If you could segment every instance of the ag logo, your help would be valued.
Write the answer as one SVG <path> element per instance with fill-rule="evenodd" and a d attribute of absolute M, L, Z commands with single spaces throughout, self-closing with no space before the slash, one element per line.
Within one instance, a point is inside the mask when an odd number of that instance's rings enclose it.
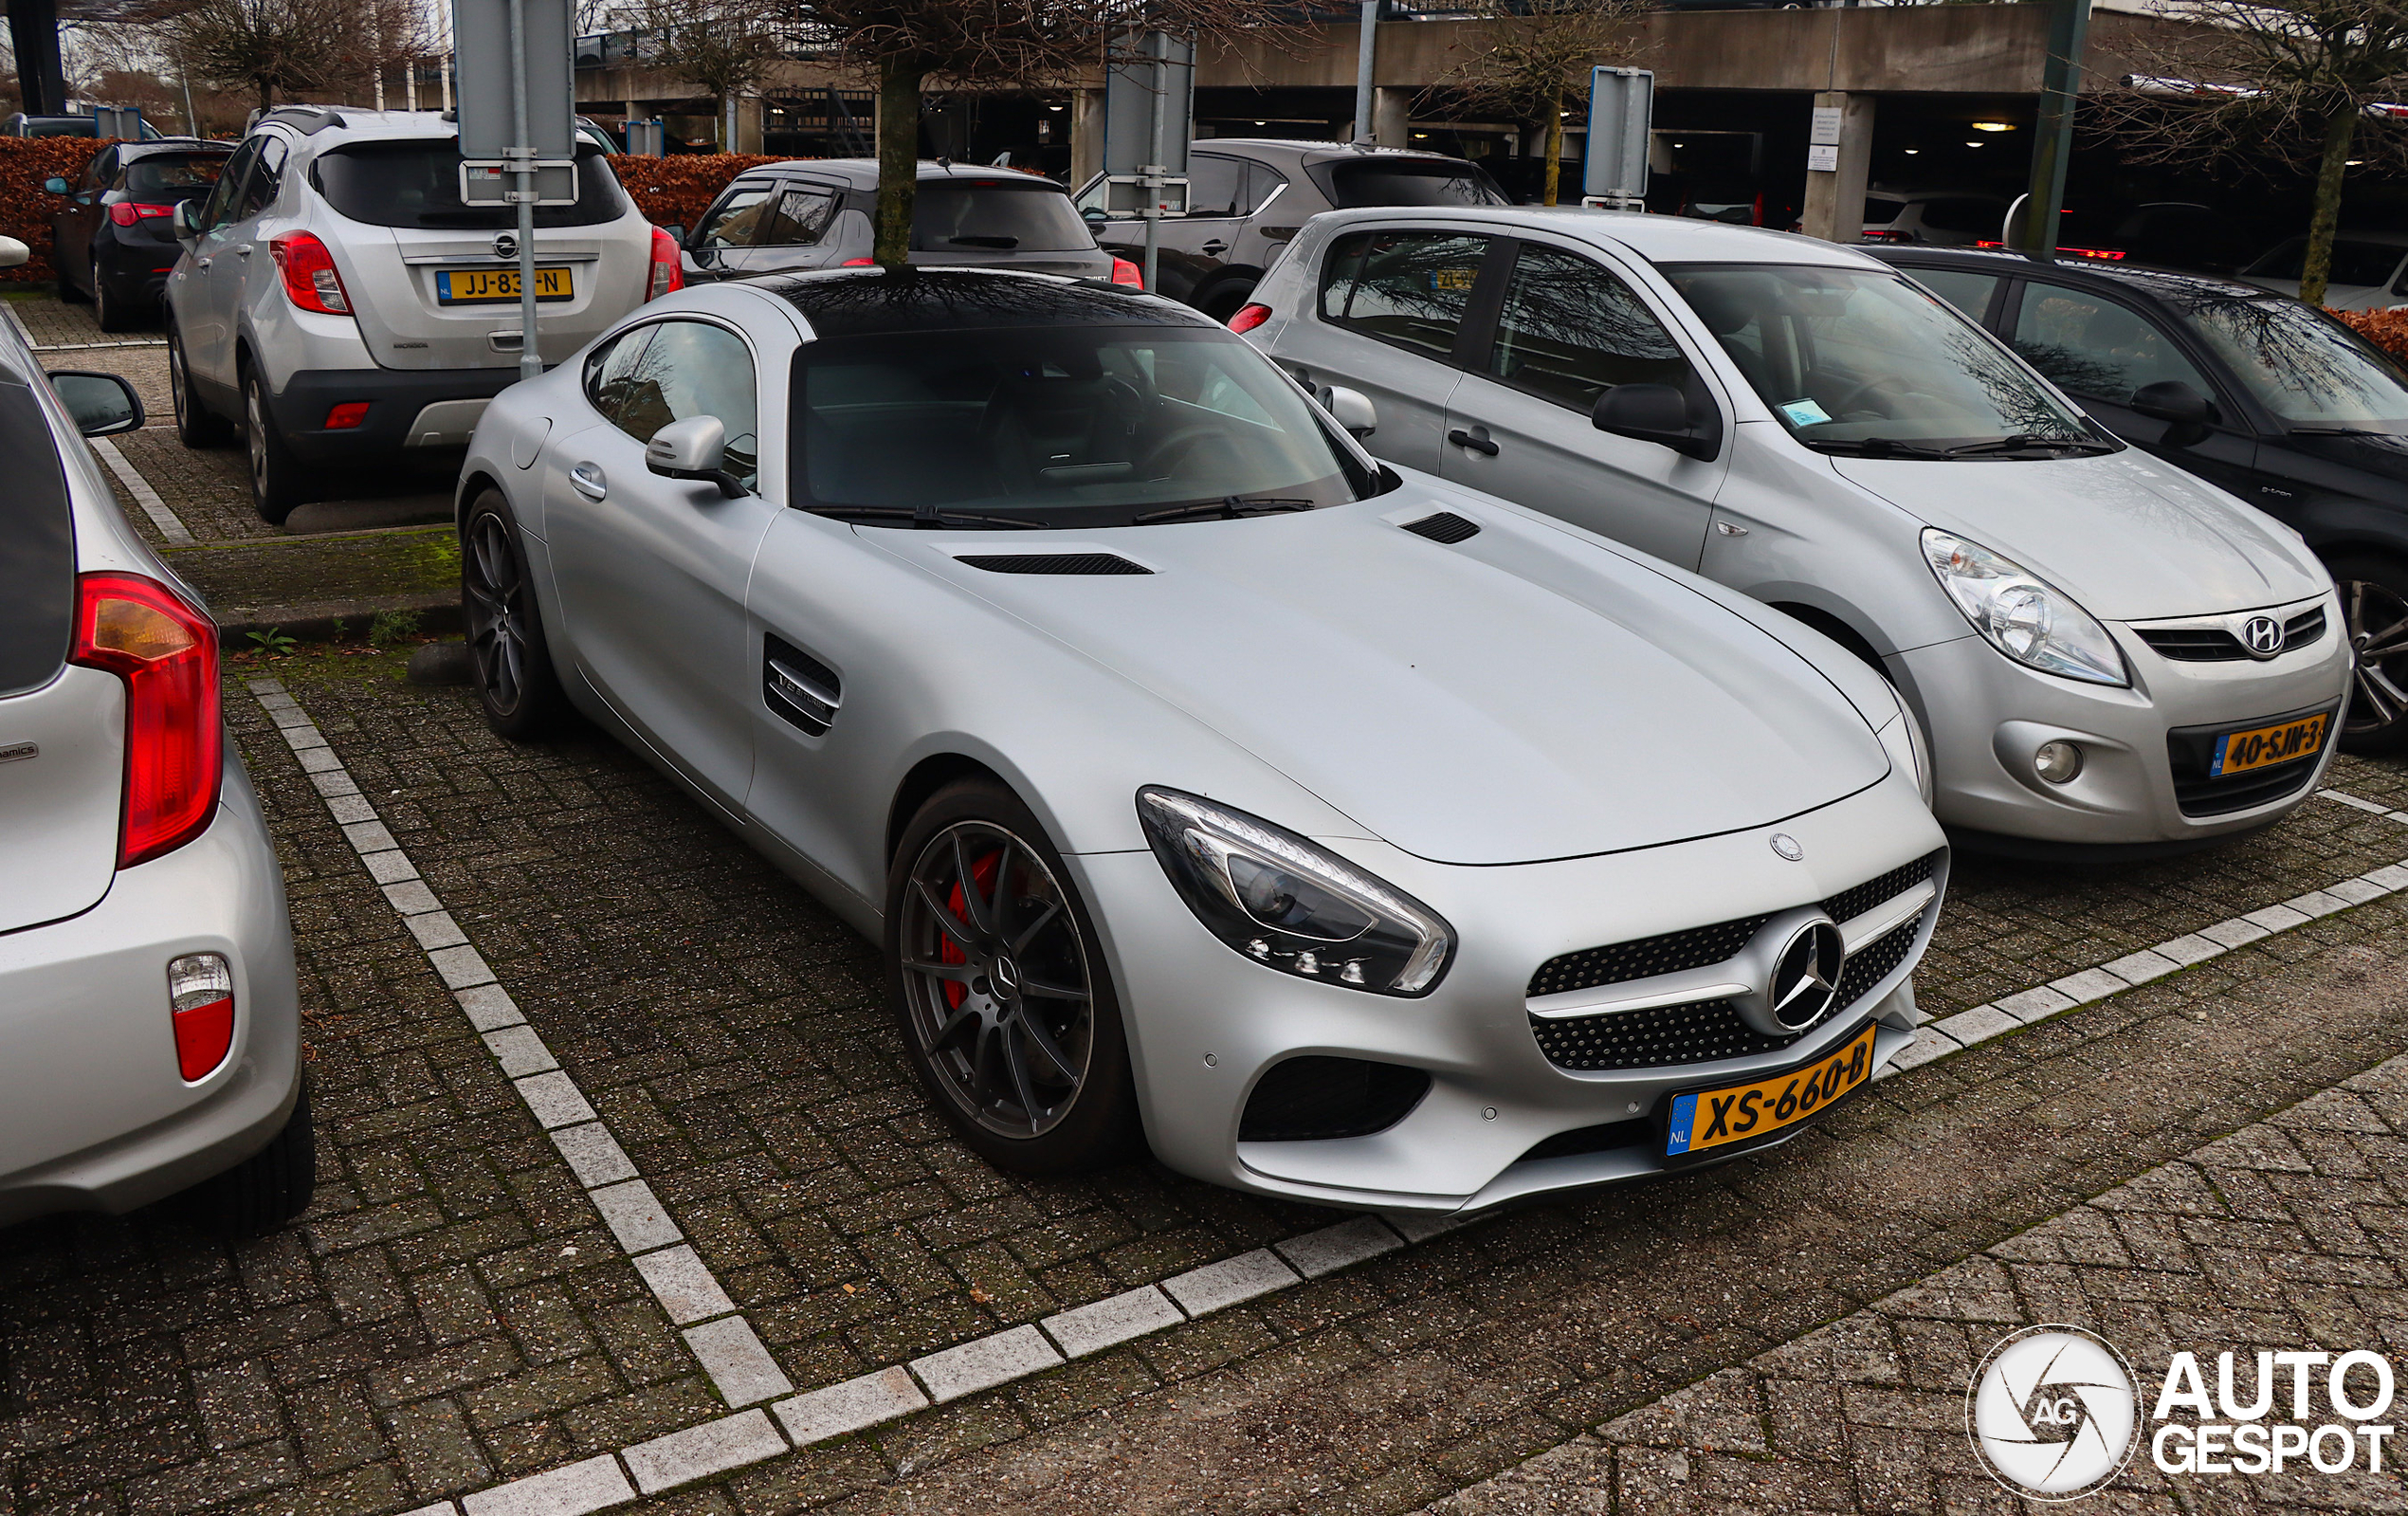
<path fill-rule="evenodd" d="M 1967 1427 L 1978 1456 L 2010 1492 L 2043 1501 L 2071 1500 L 2095 1491 L 2117 1474 L 2131 1457 L 2139 1440 L 2137 1402 L 2131 1373 L 2117 1350 L 2092 1333 L 2069 1325 L 2042 1325 L 2016 1332 L 1994 1347 L 1976 1374 L 1967 1395 Z"/>

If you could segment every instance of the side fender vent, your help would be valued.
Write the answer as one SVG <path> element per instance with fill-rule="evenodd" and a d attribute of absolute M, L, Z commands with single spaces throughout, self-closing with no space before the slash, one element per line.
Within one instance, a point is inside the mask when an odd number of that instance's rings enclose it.
<path fill-rule="evenodd" d="M 961 555 L 957 561 L 987 572 L 1004 574 L 1071 575 L 1150 575 L 1153 571 L 1125 558 L 1107 553 L 1077 554 Z"/>
<path fill-rule="evenodd" d="M 841 706 L 841 683 L 835 672 L 812 655 L 773 634 L 766 636 L 763 673 L 763 692 L 766 704 L 773 713 L 809 735 L 819 736 L 828 732 Z"/>
<path fill-rule="evenodd" d="M 1403 524 L 1403 529 L 1440 543 L 1450 544 L 1462 541 L 1478 533 L 1482 529 L 1477 523 L 1450 512 L 1440 512 L 1414 521 Z"/>

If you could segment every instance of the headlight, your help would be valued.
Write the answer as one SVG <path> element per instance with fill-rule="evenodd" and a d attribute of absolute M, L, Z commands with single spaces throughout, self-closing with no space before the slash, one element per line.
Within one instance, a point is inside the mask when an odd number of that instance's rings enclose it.
<path fill-rule="evenodd" d="M 2081 681 L 2122 686 L 2129 683 L 2120 652 L 2103 626 L 2068 596 L 2007 558 L 1973 542 L 1933 527 L 1921 534 L 1925 555 L 1937 577 L 1970 622 L 1991 643 L 2013 659 L 2042 671 Z"/>
<path fill-rule="evenodd" d="M 1434 986 L 1450 958 L 1453 932 L 1442 918 L 1422 904 L 1300 836 L 1254 817 L 1179 792 L 1149 787 L 1139 792 L 1138 808 L 1148 840 L 1175 886 L 1203 924 L 1233 950 L 1284 973 L 1392 995 L 1419 995 Z"/>

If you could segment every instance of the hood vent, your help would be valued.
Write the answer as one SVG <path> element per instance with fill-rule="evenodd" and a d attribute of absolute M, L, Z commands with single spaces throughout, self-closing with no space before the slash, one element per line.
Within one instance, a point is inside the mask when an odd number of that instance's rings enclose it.
<path fill-rule="evenodd" d="M 1482 530 L 1477 523 L 1450 512 L 1441 512 L 1403 525 L 1403 529 L 1440 543 L 1450 544 L 1463 541 Z"/>
<path fill-rule="evenodd" d="M 1080 554 L 976 555 L 958 556 L 958 562 L 989 572 L 1004 574 L 1073 575 L 1150 575 L 1153 571 L 1109 552 Z"/>

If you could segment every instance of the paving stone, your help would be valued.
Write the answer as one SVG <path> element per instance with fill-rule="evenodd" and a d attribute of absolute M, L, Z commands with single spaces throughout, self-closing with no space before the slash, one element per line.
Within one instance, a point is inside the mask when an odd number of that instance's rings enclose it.
<path fill-rule="evenodd" d="M 1263 1248 L 1163 1280 L 1162 1288 L 1190 1317 L 1199 1316 L 1297 1283 L 1298 1274 L 1268 1249 Z"/>
<path fill-rule="evenodd" d="M 614 1458 L 606 1453 L 465 1497 L 460 1503 L 465 1516 L 581 1516 L 635 1499 L 636 1493 Z"/>
<path fill-rule="evenodd" d="M 2017 1030 L 2022 1024 L 2014 1016 L 1996 1007 L 1982 1008 L 1978 1007 L 1933 1023 L 1931 1029 L 1964 1047 Z"/>
<path fill-rule="evenodd" d="M 1890 1063 L 1875 1075 L 1877 1079 L 1914 1069 L 1961 1050 L 1961 1045 L 1934 1026 L 1919 1029 L 1914 1042 L 1895 1055 Z"/>
<path fill-rule="evenodd" d="M 547 1128 L 595 1121 L 596 1112 L 566 1073 L 557 1070 L 517 1080 L 514 1084 L 539 1123 Z"/>
<path fill-rule="evenodd" d="M 492 1031 L 506 1026 L 523 1023 L 524 1017 L 507 993 L 498 983 L 474 987 L 457 992 L 455 998 L 475 1028 L 481 1032 Z"/>
<path fill-rule="evenodd" d="M 2034 1022 L 2071 1008 L 2078 1003 L 2075 998 L 2053 988 L 2042 986 L 2002 997 L 1995 1003 L 1995 1008 L 2005 1013 L 2020 1023 Z"/>
<path fill-rule="evenodd" d="M 430 952 L 428 957 L 447 988 L 455 991 L 495 981 L 496 977 L 483 958 L 473 946 L 462 945 Z"/>
<path fill-rule="evenodd" d="M 728 1317 L 686 1328 L 682 1336 L 730 1407 L 743 1407 L 793 1393 L 793 1384 L 760 1341 L 753 1327 L 740 1317 Z"/>
<path fill-rule="evenodd" d="M 2221 955 L 2226 949 L 2224 945 L 2194 932 L 2161 943 L 2153 951 L 2183 966 L 2191 966 Z"/>
<path fill-rule="evenodd" d="M 2113 995 L 2130 987 L 2128 983 L 2119 976 L 2105 967 L 2089 969 L 2052 981 L 2048 987 L 2065 995 L 2076 1004 L 2085 1004 Z"/>
<path fill-rule="evenodd" d="M 341 829 L 345 837 L 356 850 L 363 854 L 390 850 L 399 847 L 391 832 L 381 821 L 368 820 L 345 825 Z"/>
<path fill-rule="evenodd" d="M 404 924 L 422 950 L 430 952 L 437 949 L 460 945 L 468 941 L 465 935 L 447 912 L 438 909 L 420 914 L 404 917 Z"/>
<path fill-rule="evenodd" d="M 764 1413 L 757 1409 L 671 1434 L 626 1449 L 622 1455 L 639 1492 L 648 1495 L 788 1452 L 788 1444 Z"/>
<path fill-rule="evenodd" d="M 1186 1319 L 1158 1287 L 1147 1286 L 1045 1318 L 1040 1324 L 1066 1356 L 1077 1359 L 1158 1329 L 1181 1324 Z"/>
<path fill-rule="evenodd" d="M 2283 931 L 2304 923 L 2313 916 L 2291 904 L 2281 904 L 2246 914 L 2241 920 L 2271 931 Z"/>
<path fill-rule="evenodd" d="M 2226 948 L 2236 948 L 2270 936 L 2276 928 L 2259 924 L 2250 920 L 2235 919 L 2202 927 L 2198 934 Z M 2284 922 L 2285 927 L 2299 923 L 2296 920 Z M 2288 917 L 2297 918 L 2297 912 L 2289 912 Z"/>
<path fill-rule="evenodd" d="M 540 1036 L 529 1027 L 523 1025 L 483 1033 L 483 1040 L 506 1077 L 517 1078 L 557 1068 L 557 1061 Z"/>
<path fill-rule="evenodd" d="M 632 1261 L 672 1323 L 682 1325 L 732 1312 L 737 1306 L 691 1247 L 681 1245 L 637 1255 Z"/>
<path fill-rule="evenodd" d="M 1273 1249 L 1304 1278 L 1316 1278 L 1404 1246 L 1401 1238 L 1377 1217 L 1365 1215 L 1276 1243 Z"/>
<path fill-rule="evenodd" d="M 683 1235 L 648 1184 L 639 1178 L 589 1191 L 590 1197 L 623 1248 L 633 1254 L 681 1240 Z"/>
<path fill-rule="evenodd" d="M 588 1189 L 635 1178 L 637 1170 L 624 1150 L 603 1123 L 594 1122 L 579 1125 L 554 1128 L 549 1135 L 580 1184 Z"/>
<path fill-rule="evenodd" d="M 1065 1360 L 1033 1326 L 1024 1325 L 913 1361 L 908 1367 L 925 1387 L 934 1401 L 940 1404 L 1060 1364 Z"/>
<path fill-rule="evenodd" d="M 902 1416 L 932 1403 L 904 1368 L 894 1366 L 775 1404 L 772 1408 L 797 1447 L 819 1442 Z"/>
<path fill-rule="evenodd" d="M 2178 971 L 2182 965 L 2177 959 L 2154 950 L 2143 950 L 2112 960 L 2101 967 L 2104 973 L 2129 985 L 2138 985 Z"/>
<path fill-rule="evenodd" d="M 414 880 L 396 885 L 382 886 L 381 892 L 394 910 L 406 917 L 442 909 L 440 902 L 423 880 Z"/>

